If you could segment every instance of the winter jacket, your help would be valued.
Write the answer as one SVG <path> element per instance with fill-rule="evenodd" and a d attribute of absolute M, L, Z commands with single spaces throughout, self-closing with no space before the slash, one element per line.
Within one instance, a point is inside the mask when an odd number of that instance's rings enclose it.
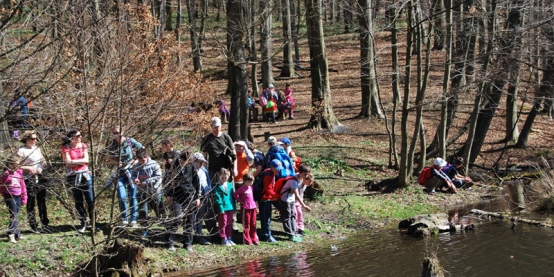
<path fill-rule="evenodd" d="M 21 169 L 17 169 L 16 171 L 11 172 L 10 170 L 6 169 L 3 174 L 0 178 L 0 192 L 3 196 L 5 198 L 9 196 L 21 196 L 22 204 L 27 204 L 27 192 L 25 183 L 23 173 Z"/>
<path fill-rule="evenodd" d="M 120 145 L 116 140 L 112 140 L 107 148 L 111 157 L 117 160 L 121 155 L 121 162 L 126 163 L 130 162 L 134 158 L 133 149 L 139 149 L 143 148 L 143 145 L 134 139 L 127 137 L 122 138 L 123 141 Z"/>
<path fill-rule="evenodd" d="M 202 195 L 202 190 L 196 168 L 192 165 L 187 165 L 185 166 L 180 166 L 179 170 L 177 174 L 173 180 L 169 183 L 165 189 L 165 195 L 168 197 L 172 197 L 176 201 L 180 203 L 189 203 L 196 200 L 200 199 Z"/>
<path fill-rule="evenodd" d="M 132 180 L 138 179 L 147 186 L 147 189 L 157 189 L 161 187 L 162 181 L 162 171 L 160 166 L 154 159 L 148 158 L 146 163 L 143 165 L 136 163 L 132 166 L 131 175 Z"/>

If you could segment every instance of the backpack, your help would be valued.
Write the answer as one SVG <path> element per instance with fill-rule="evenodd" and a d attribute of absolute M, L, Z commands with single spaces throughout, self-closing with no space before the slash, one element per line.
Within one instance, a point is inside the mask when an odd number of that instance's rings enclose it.
<path fill-rule="evenodd" d="M 301 163 L 302 163 L 302 159 L 298 156 L 294 150 L 292 150 L 289 154 L 289 156 L 291 159 L 292 160 L 295 172 L 298 172 L 298 169 Z"/>
<path fill-rule="evenodd" d="M 294 175 L 294 165 L 291 158 L 287 155 L 286 151 L 282 148 L 281 148 L 274 152 L 268 152 L 265 159 L 266 165 L 268 168 L 271 161 L 271 160 L 275 159 L 280 160 L 283 166 L 285 168 L 277 174 L 277 177 L 282 178 Z"/>
<path fill-rule="evenodd" d="M 259 201 L 262 199 L 264 186 L 263 181 L 264 177 L 270 174 L 272 174 L 271 169 L 266 169 L 256 176 L 252 186 L 254 199 L 255 201 Z"/>
<path fill-rule="evenodd" d="M 283 188 L 286 182 L 290 180 L 294 179 L 297 181 L 299 180 L 295 177 L 297 176 L 287 176 L 289 177 L 281 178 L 275 182 L 275 192 L 278 192 L 279 197 L 285 193 L 291 190 L 290 187 L 288 190 L 284 191 L 282 191 Z"/>
<path fill-rule="evenodd" d="M 425 167 L 418 175 L 418 184 L 423 185 L 425 186 L 430 178 L 431 178 L 431 173 L 432 167 Z"/>

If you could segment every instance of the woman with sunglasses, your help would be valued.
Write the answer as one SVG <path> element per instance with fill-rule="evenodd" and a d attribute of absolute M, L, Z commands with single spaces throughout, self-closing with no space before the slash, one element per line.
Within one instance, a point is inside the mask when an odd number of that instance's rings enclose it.
<path fill-rule="evenodd" d="M 86 220 L 86 212 L 84 205 L 85 200 L 87 203 L 87 208 L 91 223 L 93 222 L 94 206 L 94 193 L 92 185 L 92 176 L 88 168 L 89 159 L 88 150 L 86 144 L 81 142 L 81 133 L 76 130 L 69 130 L 63 141 L 62 149 L 63 160 L 66 167 L 67 181 L 73 193 L 75 202 L 75 206 L 77 210 L 80 222 L 79 233 L 84 233 L 87 227 Z"/>
<path fill-rule="evenodd" d="M 46 165 L 45 159 L 40 149 L 37 145 L 37 135 L 35 130 L 24 132 L 20 141 L 25 145 L 18 150 L 17 155 L 22 159 L 21 168 L 23 171 L 27 190 L 28 200 L 26 208 L 27 211 L 29 224 L 33 233 L 49 233 L 49 221 L 47 213 L 46 198 L 46 185 L 47 181 L 42 174 L 43 169 Z M 38 230 L 38 223 L 36 219 L 35 204 L 38 206 L 38 210 L 40 221 L 42 224 L 42 229 Z"/>

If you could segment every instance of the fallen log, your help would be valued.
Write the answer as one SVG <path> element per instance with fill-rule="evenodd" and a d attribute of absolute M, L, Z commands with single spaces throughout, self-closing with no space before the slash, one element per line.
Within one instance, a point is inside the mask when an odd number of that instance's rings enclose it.
<path fill-rule="evenodd" d="M 515 216 L 510 216 L 500 213 L 493 212 L 489 212 L 477 209 L 473 209 L 469 212 L 480 217 L 488 217 L 489 219 L 493 218 L 500 219 L 506 219 L 511 221 L 512 223 L 512 227 L 510 228 L 514 229 L 516 224 L 519 222 L 524 223 L 531 225 L 546 227 L 550 228 L 554 228 L 554 224 L 551 224 L 545 221 L 542 221 L 527 219 Z"/>

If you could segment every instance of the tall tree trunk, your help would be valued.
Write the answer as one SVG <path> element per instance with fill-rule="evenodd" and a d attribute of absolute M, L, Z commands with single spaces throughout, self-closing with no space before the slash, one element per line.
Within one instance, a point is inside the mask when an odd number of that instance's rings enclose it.
<path fill-rule="evenodd" d="M 372 14 L 372 8 L 369 0 L 358 0 L 358 4 L 360 11 L 360 13 L 358 17 L 360 26 L 361 75 L 361 88 L 362 108 L 359 115 L 362 117 L 374 116 L 378 118 L 383 118 L 383 115 L 379 106 L 379 100 L 377 96 L 377 79 L 375 73 L 374 42 L 374 38 Z"/>
<path fill-rule="evenodd" d="M 257 78 L 257 71 L 258 65 L 257 61 L 256 32 L 256 21 L 257 23 L 256 14 L 256 6 L 254 0 L 249 0 L 249 33 L 248 37 L 249 49 L 249 60 L 251 63 L 251 75 L 250 73 L 251 80 L 252 96 L 259 97 L 259 92 Z"/>
<path fill-rule="evenodd" d="M 448 100 L 450 97 L 450 82 L 452 62 L 452 40 L 453 36 L 452 27 L 452 0 L 439 0 L 444 2 L 445 14 L 444 18 L 446 26 L 446 35 L 445 39 L 446 47 L 446 60 L 443 81 L 443 95 L 445 96 L 444 100 L 441 104 L 441 121 L 438 128 L 436 137 L 437 139 L 439 151 L 439 155 L 446 158 L 446 148 L 447 128 L 449 127 L 447 123 L 448 121 Z"/>
<path fill-rule="evenodd" d="M 294 67 L 292 47 L 291 40 L 292 42 L 292 29 L 291 25 L 293 17 L 291 11 L 291 4 L 295 0 L 282 0 L 283 24 L 283 37 L 284 41 L 283 52 L 283 65 L 280 77 L 293 77 L 295 73 Z"/>
<path fill-rule="evenodd" d="M 308 40 L 310 55 L 311 78 L 312 90 L 312 114 L 308 126 L 316 130 L 327 129 L 332 131 L 340 124 L 334 114 L 332 107 L 328 68 L 327 54 L 325 46 L 322 20 L 321 15 L 321 0 L 305 0 L 306 14 L 306 20 L 308 35 Z"/>
<path fill-rule="evenodd" d="M 166 0 L 166 6 L 165 15 L 166 13 L 165 20 L 165 29 L 168 31 L 173 31 L 173 19 L 172 14 L 173 16 L 173 5 L 171 0 Z"/>
<path fill-rule="evenodd" d="M 399 105 L 402 105 L 400 93 L 399 88 L 399 70 L 398 63 L 399 65 L 398 50 L 398 36 L 396 8 L 396 3 L 392 3 L 391 8 L 387 10 L 391 15 L 391 39 L 392 61 L 392 71 L 393 69 L 392 78 L 393 102 L 393 106 L 391 128 L 391 135 L 392 139 L 390 147 L 390 153 L 394 153 L 394 163 L 393 168 L 397 169 L 399 168 L 397 151 L 396 142 L 396 119 L 397 109 Z M 389 155 L 389 165 L 391 165 L 391 159 Z"/>
<path fill-rule="evenodd" d="M 343 5 L 344 25 L 344 32 L 349 34 L 353 27 L 353 11 L 352 13 L 353 5 L 353 0 L 344 0 L 342 1 Z"/>
<path fill-rule="evenodd" d="M 452 11 L 446 11 L 444 2 L 449 0 L 433 0 L 432 5 L 432 12 L 434 20 L 433 21 L 436 27 L 434 29 L 435 31 L 433 50 L 442 50 L 447 39 L 446 28 L 448 28 L 446 21 L 446 14 Z"/>
<path fill-rule="evenodd" d="M 193 64 L 194 71 L 198 72 L 204 69 L 202 64 L 200 47 L 199 43 L 200 39 L 196 19 L 197 19 L 196 0 L 186 0 L 187 4 L 189 28 L 190 34 L 192 52 Z"/>
<path fill-rule="evenodd" d="M 400 186 L 405 187 L 409 185 L 411 169 L 409 168 L 410 164 L 408 154 L 409 147 L 408 146 L 408 128 L 407 128 L 409 112 L 409 104 L 410 86 L 411 74 L 412 40 L 413 36 L 412 34 L 413 30 L 412 5 L 412 0 L 408 0 L 406 8 L 408 10 L 407 23 L 407 31 L 406 35 L 407 39 L 406 46 L 406 55 L 405 62 L 406 60 L 404 80 L 404 91 L 402 111 L 401 122 L 401 142 L 400 149 L 401 147 L 400 166 L 398 180 Z"/>
<path fill-rule="evenodd" d="M 520 78 L 520 66 L 519 62 L 513 62 L 508 70 L 510 71 L 510 79 L 508 92 L 506 102 L 506 134 L 505 141 L 511 144 L 517 142 L 519 134 L 517 123 L 518 123 L 517 105 L 518 93 L 518 89 Z M 521 12 L 521 5 L 523 5 L 523 1 L 518 0 L 513 2 L 514 7 L 511 8 L 510 15 L 508 15 L 518 18 L 514 25 L 509 21 L 506 29 L 514 31 L 513 29 L 520 26 L 524 27 L 524 16 Z M 522 48 L 523 34 L 520 36 L 514 36 L 514 47 L 513 52 L 518 53 Z"/>
<path fill-rule="evenodd" d="M 209 6 L 208 0 L 200 0 L 202 14 L 201 12 L 201 18 L 199 39 L 198 44 L 199 42 L 199 47 L 201 54 L 203 51 L 203 42 L 205 39 L 206 22 L 208 15 L 208 4 Z"/>
<path fill-rule="evenodd" d="M 291 14 L 293 15 L 291 20 L 292 34 L 292 38 L 294 42 L 295 55 L 294 58 L 295 67 L 297 68 L 301 68 L 300 61 L 300 54 L 298 38 L 298 34 L 300 27 L 301 18 L 301 14 L 300 5 L 301 1 L 299 0 L 297 5 L 294 4 L 294 0 L 291 0 Z"/>
<path fill-rule="evenodd" d="M 229 122 L 229 134 L 233 140 L 247 139 L 248 119 L 247 94 L 247 85 L 246 62 L 243 48 L 244 44 L 243 40 L 244 36 L 244 31 L 243 27 L 247 25 L 242 10 L 245 5 L 244 0 L 227 0 L 227 34 L 228 56 L 228 89 L 231 93 L 231 112 Z"/>
<path fill-rule="evenodd" d="M 268 87 L 268 85 L 274 82 L 271 59 L 272 45 L 271 33 L 272 25 L 272 18 L 273 0 L 260 0 L 259 4 L 260 6 L 260 12 L 259 10 L 261 24 L 260 31 L 260 50 L 261 52 L 262 86 L 264 89 Z"/>

